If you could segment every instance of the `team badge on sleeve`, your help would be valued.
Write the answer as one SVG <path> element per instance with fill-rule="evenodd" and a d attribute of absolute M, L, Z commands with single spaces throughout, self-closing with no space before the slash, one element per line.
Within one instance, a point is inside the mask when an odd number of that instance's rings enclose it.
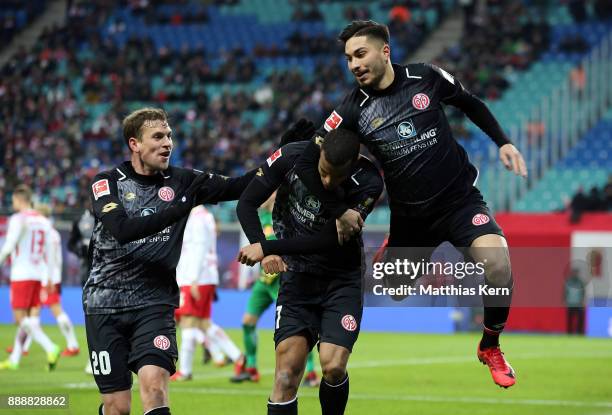
<path fill-rule="evenodd" d="M 96 200 L 105 195 L 110 195 L 110 189 L 109 184 L 107 179 L 97 180 L 92 186 L 92 189 L 95 201 Z"/>
<path fill-rule="evenodd" d="M 279 148 L 279 149 L 272 154 L 266 161 L 269 167 L 271 167 L 274 162 L 282 156 L 282 149 Z"/>
<path fill-rule="evenodd" d="M 325 120 L 324 127 L 327 132 L 331 131 L 339 127 L 343 120 L 343 118 L 335 111 L 333 111 L 329 117 Z"/>
<path fill-rule="evenodd" d="M 489 215 L 479 213 L 475 215 L 472 220 L 472 224 L 475 226 L 478 226 L 483 225 L 489 222 L 490 220 Z"/>

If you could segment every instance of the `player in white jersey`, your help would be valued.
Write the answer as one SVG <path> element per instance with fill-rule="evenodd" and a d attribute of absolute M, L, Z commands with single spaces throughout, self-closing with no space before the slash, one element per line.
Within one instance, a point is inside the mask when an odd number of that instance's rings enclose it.
<path fill-rule="evenodd" d="M 180 322 L 182 342 L 179 352 L 179 369 L 170 379 L 175 380 L 190 380 L 192 376 L 192 365 L 194 352 L 197 344 L 207 340 L 214 358 L 215 350 L 219 350 L 235 362 L 243 360 L 242 353 L 222 329 L 211 320 L 211 308 L 215 293 L 215 288 L 219 281 L 216 244 L 217 232 L 215 221 L 213 215 L 201 205 L 192 209 L 185 230 L 180 259 L 176 269 L 177 281 L 180 288 L 180 307 L 176 311 L 175 316 Z"/>
<path fill-rule="evenodd" d="M 40 293 L 40 300 L 42 307 L 46 306 L 50 308 L 67 343 L 67 347 L 62 351 L 62 356 L 70 357 L 78 355 L 80 351 L 79 346 L 72 323 L 70 319 L 61 306 L 61 286 L 62 266 L 63 260 L 62 256 L 61 237 L 59 232 L 51 225 L 50 232 L 51 252 L 49 255 L 53 257 L 52 266 L 48 268 L 49 273 L 49 277 L 47 281 L 43 281 Z M 51 209 L 49 205 L 45 204 L 41 204 L 36 207 L 37 211 L 46 218 L 50 218 L 51 214 Z M 23 347 L 23 351 L 27 352 L 31 343 L 31 336 L 29 335 Z"/>
<path fill-rule="evenodd" d="M 60 348 L 50 340 L 42 330 L 39 319 L 40 297 L 40 292 L 43 281 L 48 279 L 49 272 L 47 267 L 53 267 L 54 258 L 48 254 L 52 251 L 51 244 L 50 231 L 51 225 L 49 221 L 32 208 L 32 193 L 29 187 L 21 185 L 14 190 L 12 198 L 13 209 L 17 212 L 10 217 L 5 243 L 0 252 L 0 265 L 10 254 L 11 260 L 11 271 L 10 276 L 11 286 L 10 297 L 15 321 L 18 327 L 12 352 L 8 360 L 0 362 L 0 369 L 18 369 L 23 343 L 28 334 L 44 348 L 47 354 L 48 369 L 53 371 L 60 356 Z"/>

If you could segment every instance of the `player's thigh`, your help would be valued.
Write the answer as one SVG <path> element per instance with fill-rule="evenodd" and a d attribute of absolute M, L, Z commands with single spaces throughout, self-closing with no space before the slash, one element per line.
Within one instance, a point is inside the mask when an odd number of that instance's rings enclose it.
<path fill-rule="evenodd" d="M 322 306 L 323 308 L 321 319 L 320 343 L 328 343 L 343 347 L 350 352 L 358 338 L 363 310 L 363 305 L 361 284 L 361 280 L 357 274 L 354 278 L 347 280 L 336 279 L 330 287 L 325 300 Z"/>
<path fill-rule="evenodd" d="M 254 284 L 250 295 L 247 304 L 246 313 L 259 318 L 264 312 L 277 298 L 270 295 L 269 287 L 267 287 L 265 283 L 257 279 Z"/>
<path fill-rule="evenodd" d="M 126 334 L 118 315 L 110 314 L 108 315 L 86 315 L 85 320 L 86 331 L 90 362 L 95 381 L 101 394 L 108 394 L 131 389 L 132 383 L 132 376 L 128 367 L 128 355 L 130 351 L 129 334 Z"/>
<path fill-rule="evenodd" d="M 141 400 L 146 410 L 156 406 L 167 406 L 168 402 L 168 384 L 170 375 L 169 371 L 161 367 L 153 365 L 145 365 L 140 367 L 137 373 L 140 387 Z"/>
<path fill-rule="evenodd" d="M 346 367 L 351 353 L 347 348 L 334 344 L 325 342 L 321 342 L 319 348 L 319 359 L 324 373 L 331 371 L 346 371 Z"/>
<path fill-rule="evenodd" d="M 488 235 L 497 235 L 503 238 L 504 236 L 502 229 L 496 222 L 481 194 L 476 188 L 473 188 L 471 193 L 461 201 L 456 204 L 453 209 L 449 210 L 441 220 L 435 225 L 436 231 L 442 234 L 444 240 L 451 242 L 456 248 L 467 248 L 471 247 L 474 241 L 483 236 Z"/>
<path fill-rule="evenodd" d="M 274 339 L 276 348 L 278 348 L 282 342 L 289 338 L 296 336 L 300 336 L 307 340 L 308 347 L 308 351 L 312 349 L 317 342 L 319 337 L 320 325 L 320 315 L 312 306 L 300 304 L 282 303 L 278 302 L 276 307 Z"/>
<path fill-rule="evenodd" d="M 307 338 L 310 350 L 317 343 L 321 326 L 321 309 L 320 305 L 322 296 L 321 288 L 317 282 L 317 277 L 311 274 L 290 272 L 284 272 L 276 305 L 274 341 L 277 347 L 284 340 L 292 336 L 301 335 Z"/>
<path fill-rule="evenodd" d="M 13 318 L 17 325 L 21 324 L 21 323 L 24 318 L 28 316 L 28 309 L 24 308 L 14 308 L 13 311 Z"/>
<path fill-rule="evenodd" d="M 40 301 L 41 281 L 28 280 L 26 281 L 12 281 L 10 287 L 10 297 L 11 307 L 14 309 L 29 309 L 40 306 Z"/>
<path fill-rule="evenodd" d="M 176 370 L 175 363 L 178 357 L 178 351 L 176 339 L 176 329 L 174 317 L 174 310 L 171 306 L 159 305 L 135 311 L 131 313 L 131 317 L 130 324 L 132 328 L 132 334 L 130 339 L 131 349 L 128 359 L 129 368 L 136 374 L 144 365 L 151 365 L 160 367 L 167 370 L 171 376 Z"/>
<path fill-rule="evenodd" d="M 425 247 L 436 246 L 441 242 L 428 230 L 431 223 L 427 218 L 409 216 L 398 209 L 392 209 L 390 220 L 388 247 L 402 248 L 409 247 Z"/>
<path fill-rule="evenodd" d="M 311 348 L 309 339 L 303 335 L 298 334 L 289 337 L 281 341 L 277 346 L 275 352 L 275 360 L 276 364 L 275 371 L 275 384 L 282 389 L 296 387 L 303 375 L 305 369 L 307 356 Z"/>
<path fill-rule="evenodd" d="M 212 308 L 212 304 L 214 300 L 216 285 L 207 284 L 198 286 L 200 297 L 196 302 L 196 317 L 199 319 L 210 319 L 211 315 Z"/>

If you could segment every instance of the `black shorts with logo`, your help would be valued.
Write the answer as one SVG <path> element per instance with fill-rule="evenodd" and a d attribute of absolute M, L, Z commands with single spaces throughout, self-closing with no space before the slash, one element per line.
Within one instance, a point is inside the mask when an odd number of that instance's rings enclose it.
<path fill-rule="evenodd" d="M 489 209 L 480 192 L 476 187 L 472 187 L 469 193 L 462 198 L 433 204 L 429 214 L 420 215 L 416 217 L 411 215 L 409 206 L 391 205 L 391 215 L 389 247 L 436 247 L 446 240 L 458 248 L 470 247 L 473 241 L 482 235 L 493 234 L 504 236 L 503 231 L 495 221 Z"/>
<path fill-rule="evenodd" d="M 332 275 L 323 275 L 288 271 L 281 275 L 281 282 L 276 309 L 274 338 L 276 346 L 282 341 L 292 336 L 301 335 L 306 336 L 310 349 L 319 342 L 325 342 L 345 347 L 350 351 L 357 339 L 360 329 L 363 307 L 362 276 L 360 271 L 339 278 Z"/>
<path fill-rule="evenodd" d="M 175 365 L 178 357 L 176 337 L 176 329 L 174 317 L 174 307 L 165 305 L 158 305 L 122 313 L 86 315 L 86 330 L 90 361 L 96 383 L 101 393 L 109 393 L 130 389 L 132 385 L 132 372 L 137 373 L 140 368 L 146 365 L 152 365 L 164 368 L 172 375 L 176 370 Z"/>

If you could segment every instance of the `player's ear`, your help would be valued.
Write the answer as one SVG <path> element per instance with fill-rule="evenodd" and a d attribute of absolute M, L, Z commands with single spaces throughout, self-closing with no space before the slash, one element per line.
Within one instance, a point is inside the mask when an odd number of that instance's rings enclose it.
<path fill-rule="evenodd" d="M 128 141 L 128 145 L 132 153 L 133 152 L 139 152 L 139 146 L 140 140 L 134 137 L 130 137 Z"/>
<path fill-rule="evenodd" d="M 390 58 L 390 48 L 389 44 L 384 44 L 383 49 L 382 49 L 384 56 L 385 54 L 386 59 L 385 63 L 389 63 L 388 62 Z"/>

